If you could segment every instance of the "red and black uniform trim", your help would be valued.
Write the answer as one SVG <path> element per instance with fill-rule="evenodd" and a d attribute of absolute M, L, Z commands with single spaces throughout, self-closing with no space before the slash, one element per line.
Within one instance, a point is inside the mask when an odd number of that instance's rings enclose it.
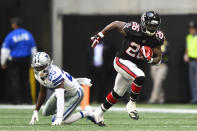
<path fill-rule="evenodd" d="M 135 73 L 130 70 L 127 66 L 122 63 L 121 63 L 119 59 L 121 58 L 117 57 L 116 58 L 116 63 L 119 67 L 125 71 L 134 78 L 138 77 L 137 76 Z"/>
<path fill-rule="evenodd" d="M 117 103 L 117 101 L 120 97 L 113 89 L 108 95 L 106 98 L 106 99 L 101 107 L 102 110 L 105 111 L 109 109 L 113 104 Z"/>
<path fill-rule="evenodd" d="M 144 84 L 145 77 L 143 76 L 139 76 L 141 77 L 138 77 L 133 81 L 131 85 L 131 89 L 130 96 L 131 100 L 136 101 L 136 100 L 140 93 L 142 88 L 143 82 Z"/>

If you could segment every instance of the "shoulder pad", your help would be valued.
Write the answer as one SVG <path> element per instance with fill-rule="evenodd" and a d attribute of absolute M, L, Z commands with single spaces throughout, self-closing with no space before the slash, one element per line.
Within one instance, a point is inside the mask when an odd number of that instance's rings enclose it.
<path fill-rule="evenodd" d="M 124 31 L 126 32 L 127 36 L 136 35 L 137 35 L 141 32 L 140 25 L 139 23 L 135 22 L 128 22 L 128 24 L 127 22 L 123 28 Z"/>

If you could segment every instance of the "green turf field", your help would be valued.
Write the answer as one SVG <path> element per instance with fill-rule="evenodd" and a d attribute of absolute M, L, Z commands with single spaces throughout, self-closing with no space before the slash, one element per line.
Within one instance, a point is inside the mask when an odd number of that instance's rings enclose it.
<path fill-rule="evenodd" d="M 28 110 L 20 109 L 0 109 L 0 131 L 197 131 L 197 114 L 175 114 L 169 113 L 171 114 L 165 113 L 146 113 L 140 112 L 140 119 L 136 121 L 137 120 L 131 120 L 128 116 L 126 112 L 109 112 L 105 113 L 105 123 L 108 125 L 105 127 L 100 127 L 96 125 L 85 119 L 79 121 L 69 125 L 55 126 L 51 126 L 51 120 L 50 122 L 51 117 L 43 117 L 40 113 L 39 117 L 40 121 L 35 124 L 37 125 L 28 125 L 29 122 L 31 118 L 32 112 L 32 110 L 26 109 Z M 140 105 L 140 107 L 157 107 L 161 107 L 163 106 L 157 105 Z M 183 108 L 186 109 L 193 108 L 193 110 L 196 106 L 184 105 Z M 175 108 L 180 105 L 165 105 L 164 108 L 168 107 Z"/>

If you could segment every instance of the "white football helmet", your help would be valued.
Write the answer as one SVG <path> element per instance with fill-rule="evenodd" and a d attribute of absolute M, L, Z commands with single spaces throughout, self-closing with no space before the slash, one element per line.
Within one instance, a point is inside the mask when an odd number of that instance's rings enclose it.
<path fill-rule="evenodd" d="M 32 60 L 32 64 L 31 65 L 34 70 L 34 72 L 40 76 L 42 78 L 48 75 L 49 70 L 52 63 L 52 62 L 48 54 L 44 52 L 38 52 L 37 54 L 36 52 L 36 56 L 35 54 Z"/>

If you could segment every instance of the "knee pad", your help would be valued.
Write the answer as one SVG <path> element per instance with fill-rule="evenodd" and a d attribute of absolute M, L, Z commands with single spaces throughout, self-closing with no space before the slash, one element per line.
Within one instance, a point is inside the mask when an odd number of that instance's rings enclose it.
<path fill-rule="evenodd" d="M 145 76 L 141 76 L 137 77 L 134 81 L 134 83 L 140 86 L 141 84 L 142 86 L 145 80 Z"/>

